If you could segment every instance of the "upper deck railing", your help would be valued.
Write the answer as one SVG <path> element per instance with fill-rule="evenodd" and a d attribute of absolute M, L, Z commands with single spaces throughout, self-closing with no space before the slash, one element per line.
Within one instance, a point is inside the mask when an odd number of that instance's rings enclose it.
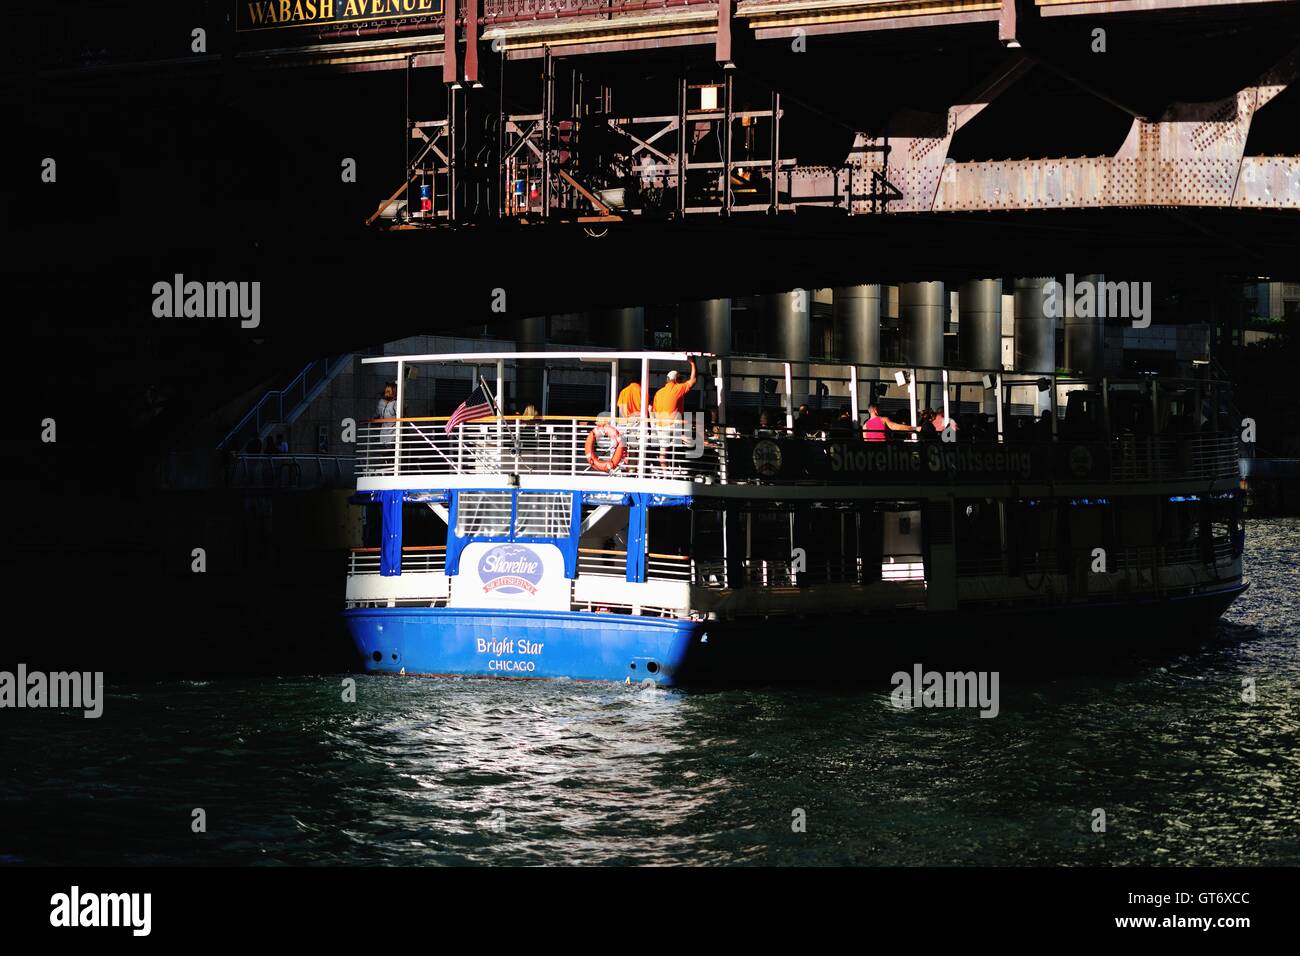
<path fill-rule="evenodd" d="M 510 475 L 610 479 L 674 479 L 726 484 L 961 484 L 1075 482 L 1238 481 L 1239 444 L 1222 383 L 1205 380 L 1114 380 L 995 370 L 849 365 L 812 359 L 797 363 L 764 357 L 718 356 L 696 352 L 593 352 L 493 352 L 369 357 L 363 363 L 396 365 L 396 417 L 366 420 L 357 427 L 356 474 L 363 489 L 406 484 L 385 479 L 482 476 L 491 485 Z M 465 392 L 480 384 L 494 413 L 503 406 L 512 371 L 518 387 L 524 363 L 540 364 L 544 413 L 550 385 L 559 374 L 597 390 L 596 415 L 490 415 L 451 427 L 446 416 L 411 417 L 403 392 L 412 365 L 473 369 Z M 698 382 L 675 416 L 623 417 L 615 397 L 630 377 L 648 400 L 671 367 L 682 373 L 687 360 L 696 364 Z M 877 402 L 904 430 L 886 432 L 889 442 L 864 441 L 861 429 L 870 403 Z M 920 431 L 927 404 L 957 429 Z M 815 408 L 803 419 L 794 414 L 804 399 Z"/>
<path fill-rule="evenodd" d="M 1240 447 L 1236 434 L 1126 435 L 1107 441 L 1058 436 L 1035 442 L 908 440 L 866 443 L 856 429 L 841 435 L 797 436 L 769 428 L 746 436 L 714 428 L 707 434 L 700 418 L 691 416 L 671 428 L 650 424 L 644 444 L 639 419 L 493 417 L 446 430 L 447 418 L 375 419 L 358 426 L 356 470 L 359 479 L 393 477 L 482 476 L 492 483 L 506 475 L 692 480 L 723 484 L 841 484 L 1039 482 L 1146 482 L 1238 480 Z M 616 441 L 597 427 L 613 423 L 625 450 L 617 467 L 602 472 L 588 456 L 588 439 L 597 462 L 608 462 L 614 455 Z"/>
<path fill-rule="evenodd" d="M 550 417 L 505 417 L 474 421 L 447 432 L 447 417 L 370 420 L 357 426 L 357 474 L 363 477 L 402 475 L 480 475 L 525 474 L 567 476 L 602 474 L 587 458 L 587 444 L 593 430 L 610 419 Z M 622 461 L 610 474 L 626 477 L 658 477 L 726 479 L 725 458 L 721 444 L 683 426 L 667 429 L 649 426 L 644 446 L 638 420 L 615 421 L 624 449 Z M 592 444 L 592 451 L 601 460 L 610 460 L 615 450 L 615 439 L 598 433 Z"/>

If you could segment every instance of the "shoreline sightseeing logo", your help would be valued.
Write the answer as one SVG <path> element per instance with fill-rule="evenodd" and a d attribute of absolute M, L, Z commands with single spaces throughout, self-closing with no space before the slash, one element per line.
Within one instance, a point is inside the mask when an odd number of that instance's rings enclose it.
<path fill-rule="evenodd" d="M 541 558 L 530 549 L 519 545 L 501 545 L 486 552 L 479 562 L 478 573 L 482 583 L 484 593 L 499 592 L 503 594 L 536 594 L 544 572 Z"/>

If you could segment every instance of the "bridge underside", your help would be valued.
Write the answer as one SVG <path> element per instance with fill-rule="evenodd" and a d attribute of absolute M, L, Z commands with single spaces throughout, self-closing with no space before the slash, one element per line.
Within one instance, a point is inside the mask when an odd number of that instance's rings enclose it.
<path fill-rule="evenodd" d="M 312 66 L 347 71 L 404 70 L 411 76 L 410 135 L 406 181 L 376 209 L 376 222 L 408 226 L 500 218 L 577 221 L 592 229 L 645 217 L 776 215 L 819 206 L 846 216 L 1128 207 L 1286 209 L 1300 208 L 1300 127 L 1294 86 L 1300 67 L 1300 3 L 1200 0 L 913 0 L 905 3 L 876 0 L 462 0 L 450 31 L 447 17 L 314 31 L 313 42 L 286 43 L 286 28 L 239 33 L 237 60 L 256 67 Z"/>
<path fill-rule="evenodd" d="M 500 220 L 577 222 L 592 233 L 639 220 L 783 215 L 817 208 L 841 216 L 1124 208 L 1288 210 L 1300 208 L 1300 3 L 1295 0 L 628 0 L 348 0 L 330 4 L 237 0 L 234 16 L 199 55 L 177 56 L 174 35 L 163 48 L 158 38 L 205 21 L 197 1 L 172 4 L 146 37 L 110 3 L 69 22 L 46 23 L 40 10 L 8 43 L 9 62 L 40 61 L 42 38 L 103 48 L 86 61 L 36 73 L 39 87 L 218 77 L 222 95 L 265 96 L 277 87 L 297 85 L 302 126 L 365 122 L 355 109 L 306 102 L 314 83 L 357 83 L 367 110 L 394 117 L 389 142 L 405 133 L 401 164 L 380 187 L 367 178 L 367 220 L 386 227 L 419 228 Z"/>

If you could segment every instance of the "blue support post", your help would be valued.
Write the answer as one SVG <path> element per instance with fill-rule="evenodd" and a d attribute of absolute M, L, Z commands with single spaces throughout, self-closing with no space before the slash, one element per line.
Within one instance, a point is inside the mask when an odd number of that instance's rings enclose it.
<path fill-rule="evenodd" d="M 578 549 L 581 535 L 582 513 L 582 500 L 583 496 L 581 492 L 573 492 L 572 497 L 572 507 L 569 537 L 556 542 L 563 553 L 565 577 L 571 580 L 577 578 Z"/>
<path fill-rule="evenodd" d="M 453 490 L 450 494 L 450 500 L 448 516 L 448 529 L 446 546 L 445 571 L 446 576 L 454 576 L 458 574 L 461 554 L 467 542 L 465 538 L 457 535 L 459 497 L 460 492 Z"/>
<path fill-rule="evenodd" d="M 641 492 L 631 495 L 631 503 L 629 511 L 629 530 L 627 548 L 626 580 L 635 583 L 643 583 L 646 579 L 647 496 Z"/>
<path fill-rule="evenodd" d="M 380 556 L 380 576 L 395 576 L 401 574 L 402 511 L 404 491 L 381 491 L 380 496 L 382 504 L 382 530 Z"/>

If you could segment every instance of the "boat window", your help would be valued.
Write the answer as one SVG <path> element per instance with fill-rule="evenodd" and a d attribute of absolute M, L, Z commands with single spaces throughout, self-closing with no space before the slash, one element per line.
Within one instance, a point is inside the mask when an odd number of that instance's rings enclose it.
<path fill-rule="evenodd" d="M 844 568 L 852 565 L 855 580 L 857 539 L 856 514 L 834 507 L 814 507 L 796 509 L 793 547 L 804 549 L 804 573 L 800 580 L 805 583 L 842 580 L 844 576 Z"/>
<path fill-rule="evenodd" d="M 956 501 L 954 527 L 955 543 L 959 559 L 972 562 L 991 561 L 1000 564 L 1003 551 L 999 509 L 997 501 L 980 498 L 976 499 L 960 499 Z"/>
<path fill-rule="evenodd" d="M 792 550 L 791 532 L 792 516 L 790 511 L 755 511 L 750 513 L 748 558 L 755 559 L 790 562 Z"/>
<path fill-rule="evenodd" d="M 628 540 L 629 524 L 629 508 L 625 506 L 595 505 L 588 504 L 582 506 L 584 532 L 580 541 L 581 548 L 611 551 L 626 553 Z"/>
<path fill-rule="evenodd" d="M 381 546 L 382 538 L 382 505 L 376 501 L 364 505 L 362 524 L 362 548 L 377 548 Z"/>
<path fill-rule="evenodd" d="M 514 535 L 521 536 L 560 538 L 569 538 L 572 509 L 572 494 L 565 492 L 522 492 L 518 495 Z"/>
<path fill-rule="evenodd" d="M 691 515 L 688 509 L 677 507 L 654 507 L 648 509 L 648 543 L 647 552 L 652 553 L 683 556 L 690 554 Z"/>
<path fill-rule="evenodd" d="M 891 507 L 883 516 L 883 552 L 885 563 L 898 562 L 919 561 L 922 554 L 921 521 L 921 508 L 908 508 L 900 503 Z"/>
<path fill-rule="evenodd" d="M 1075 552 L 1090 555 L 1092 549 L 1100 547 L 1108 551 L 1114 548 L 1113 517 L 1112 509 L 1092 499 L 1073 500 L 1067 510 L 1068 518 L 1069 545 Z"/>
<path fill-rule="evenodd" d="M 402 547 L 424 547 L 442 545 L 446 544 L 446 525 L 443 520 L 426 502 L 408 502 L 403 504 L 402 527 Z"/>
<path fill-rule="evenodd" d="M 510 491 L 494 492 L 461 492 L 458 496 L 458 509 L 456 531 L 457 536 L 505 536 L 509 535 L 512 506 L 512 495 Z"/>
<path fill-rule="evenodd" d="M 1192 499 L 1171 499 L 1162 504 L 1159 543 L 1173 545 L 1190 543 L 1198 533 L 1202 511 L 1200 501 Z"/>
<path fill-rule="evenodd" d="M 1009 537 L 1014 546 L 1016 560 L 1041 566 L 1046 562 L 1055 562 L 1058 548 L 1065 543 L 1068 532 L 1068 521 L 1062 518 L 1066 510 L 1057 507 L 1058 502 L 1050 499 L 1030 499 L 1017 501 L 1008 511 L 1010 522 Z"/>
<path fill-rule="evenodd" d="M 693 512 L 694 531 L 693 554 L 699 559 L 719 559 L 724 555 L 723 532 L 723 511 L 706 508 L 700 508 Z"/>

